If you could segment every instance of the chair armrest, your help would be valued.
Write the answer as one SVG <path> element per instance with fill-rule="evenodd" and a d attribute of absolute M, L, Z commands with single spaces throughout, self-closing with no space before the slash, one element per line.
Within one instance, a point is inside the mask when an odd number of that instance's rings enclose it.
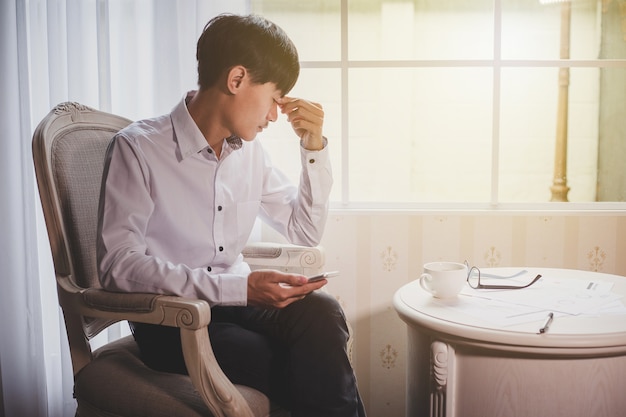
<path fill-rule="evenodd" d="M 199 329 L 207 326 L 210 321 L 210 306 L 206 301 L 181 297 L 139 293 L 114 293 L 98 289 L 89 289 L 82 293 L 85 304 L 93 311 L 101 312 L 107 318 L 112 318 L 110 314 L 120 315 L 125 320 L 183 328 L 190 329 Z"/>
<path fill-rule="evenodd" d="M 77 286 L 68 278 L 58 278 L 59 290 L 59 298 L 63 309 L 88 317 L 117 321 L 125 320 L 191 329 L 199 329 L 209 325 L 211 314 L 210 306 L 206 301 L 179 297 L 154 294 L 134 293 L 119 293 L 111 292 L 100 289 L 84 289 Z"/>
<path fill-rule="evenodd" d="M 310 275 L 320 273 L 325 263 L 325 253 L 323 247 L 319 246 L 311 247 L 282 243 L 263 242 L 249 243 L 242 252 L 245 262 L 247 262 L 252 270 L 263 269 L 276 269 L 284 272 L 297 273 L 305 275 Z"/>

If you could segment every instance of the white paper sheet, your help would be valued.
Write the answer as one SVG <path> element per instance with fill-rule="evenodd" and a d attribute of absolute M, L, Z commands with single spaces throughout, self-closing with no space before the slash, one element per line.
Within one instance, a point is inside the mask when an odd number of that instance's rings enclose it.
<path fill-rule="evenodd" d="M 537 308 L 541 310 L 557 312 L 576 315 L 598 309 L 622 298 L 622 296 L 610 291 L 613 285 L 611 282 L 604 281 L 567 278 L 560 279 L 552 278 L 548 280 L 543 277 L 531 287 L 522 289 L 496 290 L 474 289 L 466 285 L 461 294 L 472 297 L 494 300 L 511 304 Z M 523 278 L 519 277 L 513 280 L 491 279 L 481 279 L 482 284 L 494 284 L 519 285 L 529 281 L 529 277 Z"/>
<path fill-rule="evenodd" d="M 459 295 L 459 297 L 449 300 L 435 300 L 435 302 L 446 307 L 457 311 L 462 314 L 471 316 L 496 325 L 504 327 L 529 322 L 544 320 L 548 312 L 540 308 L 509 303 L 496 300 L 492 300 L 487 298 Z"/>
<path fill-rule="evenodd" d="M 626 314 L 626 308 L 623 303 L 621 295 L 611 292 L 614 283 L 608 281 L 553 277 L 545 276 L 528 289 L 497 290 L 473 289 L 467 284 L 456 299 L 434 301 L 441 305 L 457 311 L 503 327 L 519 324 L 544 320 L 549 312 L 553 312 L 556 318 L 568 315 L 577 315 L 591 317 L 613 314 Z M 481 280 L 482 284 L 523 285 L 531 281 L 535 276 L 525 271 L 512 271 L 511 275 L 517 275 L 513 278 L 494 278 L 488 274 L 483 274 Z"/>

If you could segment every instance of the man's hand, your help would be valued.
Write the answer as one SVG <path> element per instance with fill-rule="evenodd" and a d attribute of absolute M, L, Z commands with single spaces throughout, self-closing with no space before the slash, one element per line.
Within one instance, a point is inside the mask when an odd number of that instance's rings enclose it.
<path fill-rule="evenodd" d="M 274 270 L 257 270 L 249 274 L 248 279 L 248 305 L 266 308 L 283 308 L 295 301 L 300 300 L 313 291 L 319 289 L 327 283 L 326 279 L 311 283 L 307 283 L 307 277 L 297 274 L 289 274 Z"/>
<path fill-rule="evenodd" d="M 321 150 L 324 146 L 322 135 L 322 131 L 324 118 L 324 112 L 320 104 L 297 98 L 293 98 L 285 96 L 277 101 L 282 113 L 287 115 L 288 119 L 297 135 L 302 141 L 303 147 L 308 150 Z"/>

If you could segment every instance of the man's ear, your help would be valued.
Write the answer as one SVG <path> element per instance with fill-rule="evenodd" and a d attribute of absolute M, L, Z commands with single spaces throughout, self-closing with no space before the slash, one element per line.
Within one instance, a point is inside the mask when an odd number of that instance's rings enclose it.
<path fill-rule="evenodd" d="M 242 85 L 243 81 L 247 75 L 247 71 L 245 67 L 239 65 L 232 68 L 228 71 L 227 78 L 227 88 L 230 94 L 237 94 L 237 93 Z"/>

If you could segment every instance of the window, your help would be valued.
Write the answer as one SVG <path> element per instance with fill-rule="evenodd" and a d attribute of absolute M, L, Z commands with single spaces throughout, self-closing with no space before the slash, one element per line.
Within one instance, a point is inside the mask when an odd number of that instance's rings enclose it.
<path fill-rule="evenodd" d="M 581 203 L 600 201 L 626 201 L 626 169 L 622 157 L 626 152 L 626 21 L 621 0 L 472 0 L 323 0 L 300 2 L 285 0 L 250 0 L 250 10 L 270 18 L 286 30 L 299 49 L 303 70 L 293 94 L 322 102 L 326 111 L 325 132 L 332 142 L 336 182 L 332 198 L 340 206 L 416 207 L 433 204 L 485 207 L 497 205 L 566 201 Z M 276 162 L 296 180 L 300 162 L 292 156 L 298 146 L 287 124 L 279 121 L 261 136 Z"/>
<path fill-rule="evenodd" d="M 291 94 L 320 102 L 325 108 L 325 133 L 332 149 L 335 184 L 331 197 L 335 207 L 439 208 L 564 207 L 549 201 L 569 200 L 573 209 L 594 202 L 626 202 L 626 41 L 626 0 L 309 0 L 303 3 L 289 0 L 170 1 L 118 0 L 101 3 L 92 0 L 82 7 L 96 8 L 96 4 L 106 4 L 110 46 L 110 86 L 100 85 L 100 91 L 111 91 L 110 109 L 133 120 L 169 112 L 185 91 L 196 85 L 195 43 L 205 23 L 219 12 L 260 13 L 283 27 L 298 47 L 302 66 L 301 77 Z M 260 136 L 276 163 L 296 182 L 299 174 L 298 144 L 288 124 L 281 118 Z M 71 37 L 71 53 L 93 55 L 92 48 L 79 49 L 87 37 Z M 84 29 L 95 40 L 95 27 Z M 611 207 L 624 208 L 625 204 L 607 204 Z"/>

